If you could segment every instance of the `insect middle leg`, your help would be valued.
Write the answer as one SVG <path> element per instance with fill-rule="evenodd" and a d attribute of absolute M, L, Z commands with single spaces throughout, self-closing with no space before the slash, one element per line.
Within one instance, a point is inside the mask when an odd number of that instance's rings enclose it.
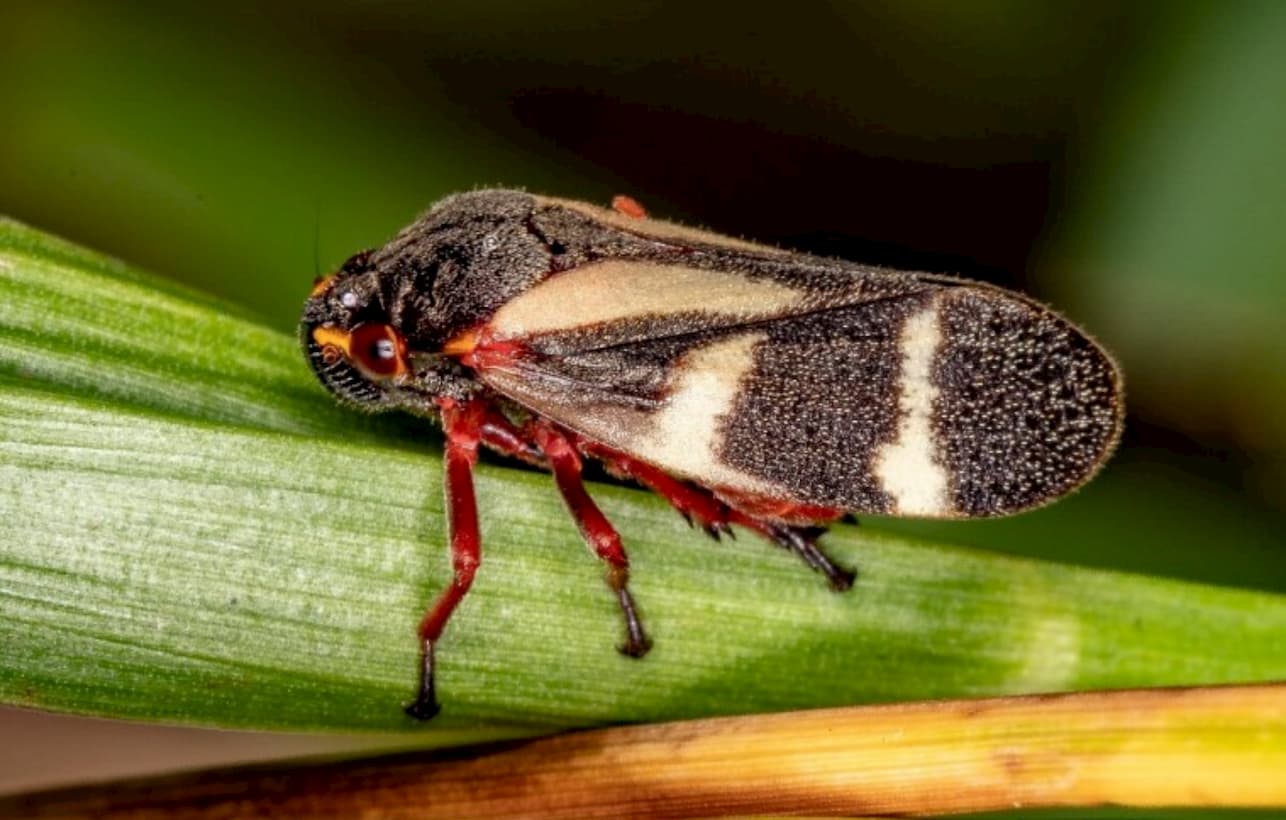
<path fill-rule="evenodd" d="M 652 646 L 641 623 L 634 600 L 628 588 L 629 563 L 618 533 L 585 490 L 581 476 L 582 462 L 569 437 L 549 424 L 537 421 L 529 425 L 530 434 L 547 459 L 562 497 L 587 543 L 607 566 L 606 580 L 616 597 L 624 617 L 626 634 L 625 642 L 617 648 L 624 654 L 641 658 Z"/>

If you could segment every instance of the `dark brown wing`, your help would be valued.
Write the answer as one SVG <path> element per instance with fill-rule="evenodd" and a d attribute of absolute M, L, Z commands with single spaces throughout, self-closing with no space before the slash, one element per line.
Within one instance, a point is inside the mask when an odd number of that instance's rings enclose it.
<path fill-rule="evenodd" d="M 481 369 L 478 376 L 495 390 L 574 431 L 716 490 L 857 511 L 929 517 L 969 517 L 1007 514 L 1047 503 L 1086 481 L 1106 459 L 1120 431 L 1120 382 L 1114 363 L 1093 341 L 1055 313 L 1013 293 L 943 278 L 864 272 L 850 290 L 798 288 L 798 299 L 775 290 L 771 299 L 754 300 L 755 287 L 745 287 L 742 302 L 719 290 L 706 306 L 670 304 L 656 294 L 631 300 L 637 278 L 625 264 L 614 270 L 616 298 L 548 316 L 520 307 L 539 320 L 523 325 L 499 313 L 493 327 L 528 351 L 506 365 Z M 543 294 L 535 301 L 547 309 L 558 302 Z M 567 288 L 562 299 L 576 299 L 577 289 Z M 699 289 L 699 277 L 685 287 Z"/>

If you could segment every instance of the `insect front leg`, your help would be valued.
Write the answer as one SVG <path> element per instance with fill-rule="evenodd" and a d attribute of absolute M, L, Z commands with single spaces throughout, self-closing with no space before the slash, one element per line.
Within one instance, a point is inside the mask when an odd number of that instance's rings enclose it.
<path fill-rule="evenodd" d="M 449 401 L 443 404 L 441 410 L 446 437 L 444 458 L 445 464 L 445 493 L 453 571 L 452 582 L 423 617 L 418 630 L 421 647 L 420 679 L 416 698 L 404 708 L 408 715 L 419 720 L 428 720 L 439 712 L 440 706 L 436 698 L 434 648 L 452 614 L 471 586 L 481 559 L 481 545 L 473 477 L 487 407 L 479 401 L 462 405 Z"/>
<path fill-rule="evenodd" d="M 584 487 L 581 475 L 581 460 L 572 443 L 565 434 L 546 423 L 536 422 L 530 425 L 531 436 L 546 456 L 561 495 L 587 543 L 607 566 L 606 580 L 617 599 L 625 620 L 626 640 L 619 648 L 622 653 L 634 657 L 642 657 L 651 647 L 651 642 L 644 630 L 633 598 L 628 588 L 629 563 L 618 533 L 590 497 Z"/>

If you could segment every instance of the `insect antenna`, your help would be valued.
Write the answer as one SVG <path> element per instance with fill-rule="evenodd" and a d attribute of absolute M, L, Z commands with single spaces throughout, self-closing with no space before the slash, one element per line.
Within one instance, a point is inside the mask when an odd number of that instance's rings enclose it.
<path fill-rule="evenodd" d="M 321 275 L 320 266 L 320 254 L 319 250 L 320 238 L 320 202 L 319 198 L 315 198 L 314 203 L 314 225 L 313 248 L 313 257 L 314 277 L 315 279 Z"/>

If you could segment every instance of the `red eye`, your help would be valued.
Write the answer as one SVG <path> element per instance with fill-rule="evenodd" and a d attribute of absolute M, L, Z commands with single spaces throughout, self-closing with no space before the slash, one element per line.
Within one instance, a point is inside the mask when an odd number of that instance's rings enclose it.
<path fill-rule="evenodd" d="M 351 332 L 350 356 L 357 365 L 374 376 L 385 377 L 398 374 L 406 370 L 406 347 L 404 339 L 398 331 L 389 325 L 368 322 L 357 327 Z"/>

